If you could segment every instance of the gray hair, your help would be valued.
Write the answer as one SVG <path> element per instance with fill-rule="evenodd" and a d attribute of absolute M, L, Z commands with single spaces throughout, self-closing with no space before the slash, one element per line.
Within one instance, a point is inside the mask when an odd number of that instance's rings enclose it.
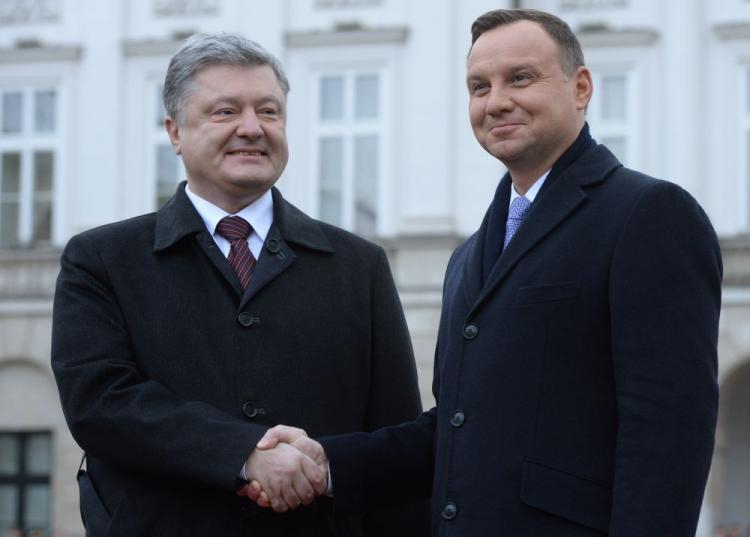
<path fill-rule="evenodd" d="M 166 74 L 163 90 L 163 102 L 167 115 L 178 121 L 181 110 L 190 92 L 193 80 L 197 72 L 208 67 L 219 65 L 254 67 L 268 65 L 273 71 L 279 84 L 285 95 L 289 92 L 289 83 L 278 59 L 257 43 L 240 36 L 223 33 L 202 33 L 193 35 L 187 39 L 171 59 Z"/>
<path fill-rule="evenodd" d="M 584 57 L 580 43 L 568 24 L 558 17 L 549 13 L 532 9 L 497 9 L 486 13 L 475 20 L 471 27 L 472 39 L 472 47 L 478 38 L 484 33 L 497 27 L 525 20 L 540 24 L 545 31 L 557 44 L 560 50 L 560 63 L 564 75 L 568 80 L 578 68 L 584 65 Z"/>

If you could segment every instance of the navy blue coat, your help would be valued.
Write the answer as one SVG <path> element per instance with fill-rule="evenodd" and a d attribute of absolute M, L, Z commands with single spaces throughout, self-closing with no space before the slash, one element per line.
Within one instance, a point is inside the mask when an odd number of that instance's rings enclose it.
<path fill-rule="evenodd" d="M 332 466 L 336 509 L 345 514 L 387 499 L 433 495 L 433 535 L 442 537 L 493 536 L 577 537 L 607 535 L 618 537 L 693 537 L 712 454 L 717 413 L 717 342 L 722 266 L 717 239 L 706 215 L 690 195 L 675 185 L 624 168 L 604 146 L 593 146 L 542 190 L 521 227 L 483 285 L 482 255 L 486 224 L 455 251 L 447 268 L 435 367 L 434 391 L 438 405 L 414 422 L 372 433 L 322 438 Z M 500 207 L 507 214 L 511 180 L 502 179 Z"/>
<path fill-rule="evenodd" d="M 54 302 L 52 364 L 59 388 L 63 409 L 74 438 L 88 454 L 88 475 L 82 479 L 81 500 L 89 537 L 233 536 L 422 535 L 430 530 L 426 504 L 393 512 L 380 510 L 361 518 L 334 518 L 325 500 L 290 514 L 277 515 L 235 495 L 235 482 L 247 456 L 269 426 L 282 423 L 300 426 L 315 434 L 365 431 L 415 418 L 421 411 L 414 361 L 405 321 L 384 251 L 359 237 L 307 217 L 274 191 L 274 220 L 248 289 L 243 293 L 238 280 L 180 185 L 176 195 L 158 212 L 91 230 L 72 238 L 63 254 Z"/>

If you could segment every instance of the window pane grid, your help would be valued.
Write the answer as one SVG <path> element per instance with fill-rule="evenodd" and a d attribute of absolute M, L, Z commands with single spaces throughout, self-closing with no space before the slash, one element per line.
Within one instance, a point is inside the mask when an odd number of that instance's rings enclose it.
<path fill-rule="evenodd" d="M 12 529 L 19 530 L 27 534 L 36 531 L 44 535 L 49 535 L 51 495 L 50 484 L 51 462 L 51 435 L 45 432 L 31 433 L 0 433 L 0 535 L 4 535 Z"/>
<path fill-rule="evenodd" d="M 587 116 L 587 120 L 591 126 L 592 134 L 599 142 L 608 147 L 617 158 L 626 165 L 632 165 L 632 152 L 630 134 L 633 129 L 633 119 L 630 109 L 632 75 L 627 71 L 612 71 L 610 67 L 603 72 L 594 73 L 594 87 L 599 89 L 594 92 Z"/>
<path fill-rule="evenodd" d="M 0 153 L 0 249 L 51 243 L 55 186 L 54 181 L 56 163 L 54 156 L 58 142 L 58 90 L 42 86 L 16 89 L 0 92 L 0 141 L 6 149 Z"/>
<path fill-rule="evenodd" d="M 380 152 L 380 138 L 383 127 L 380 94 L 381 75 L 377 73 L 348 71 L 343 73 L 322 75 L 319 80 L 317 140 L 319 218 L 325 221 L 345 227 L 363 235 L 374 236 L 377 230 L 377 204 Z"/>

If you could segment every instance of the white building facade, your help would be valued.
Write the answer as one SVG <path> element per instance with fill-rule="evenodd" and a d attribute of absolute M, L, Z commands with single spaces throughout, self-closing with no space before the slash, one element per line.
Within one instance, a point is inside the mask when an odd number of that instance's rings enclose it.
<path fill-rule="evenodd" d="M 289 164 L 278 185 L 285 197 L 311 215 L 367 236 L 387 248 L 414 342 L 424 403 L 431 406 L 432 357 L 438 320 L 443 272 L 452 249 L 478 226 L 504 168 L 478 146 L 469 127 L 464 73 L 472 20 L 486 11 L 501 7 L 532 7 L 554 12 L 569 22 L 580 37 L 596 88 L 587 116 L 595 138 L 609 146 L 626 165 L 682 185 L 703 204 L 723 242 L 725 278 L 720 347 L 721 412 L 714 463 L 707 490 L 698 536 L 709 537 L 716 526 L 731 524 L 750 527 L 750 185 L 750 0 L 207 0 L 0 0 L 0 535 L 17 526 L 63 537 L 83 535 L 78 513 L 75 475 L 81 453 L 65 427 L 49 363 L 52 295 L 60 249 L 73 234 L 97 225 L 156 210 L 185 175 L 162 126 L 161 86 L 168 61 L 184 37 L 201 30 L 240 33 L 262 44 L 282 60 L 291 84 L 288 106 Z"/>

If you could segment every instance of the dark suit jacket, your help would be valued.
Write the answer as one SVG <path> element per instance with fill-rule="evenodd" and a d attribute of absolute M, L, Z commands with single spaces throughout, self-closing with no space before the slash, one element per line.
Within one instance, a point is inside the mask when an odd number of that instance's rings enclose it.
<path fill-rule="evenodd" d="M 481 276 L 484 227 L 456 250 L 447 269 L 435 368 L 434 391 L 439 405 L 414 422 L 368 435 L 335 436 L 322 439 L 332 465 L 336 509 L 346 514 L 402 489 L 406 498 L 427 494 L 433 484 L 433 534 L 448 537 L 496 535 L 550 537 L 610 535 L 620 537 L 693 537 L 712 454 L 717 410 L 717 341 L 722 266 L 718 244 L 709 220 L 693 198 L 677 186 L 624 168 L 604 146 L 593 146 L 541 191 L 526 219 L 483 285 Z M 511 183 L 503 178 L 501 206 L 506 213 Z"/>
<path fill-rule="evenodd" d="M 88 480 L 82 490 L 82 506 L 99 528 L 88 528 L 88 535 L 126 536 L 363 535 L 425 534 L 430 522 L 425 504 L 395 513 L 383 511 L 361 519 L 334 519 L 326 498 L 291 514 L 276 515 L 234 495 L 235 482 L 247 456 L 268 427 L 280 423 L 296 425 L 315 435 L 369 430 L 414 418 L 421 412 L 414 359 L 404 318 L 384 250 L 358 237 L 305 216 L 274 191 L 274 219 L 249 288 L 243 293 L 236 277 L 180 185 L 177 194 L 156 213 L 90 230 L 71 239 L 63 254 L 54 305 L 52 362 L 66 418 L 74 438 L 88 454 Z M 97 522 L 96 511 L 104 512 L 104 522 Z M 388 526 L 398 521 L 399 531 Z"/>

